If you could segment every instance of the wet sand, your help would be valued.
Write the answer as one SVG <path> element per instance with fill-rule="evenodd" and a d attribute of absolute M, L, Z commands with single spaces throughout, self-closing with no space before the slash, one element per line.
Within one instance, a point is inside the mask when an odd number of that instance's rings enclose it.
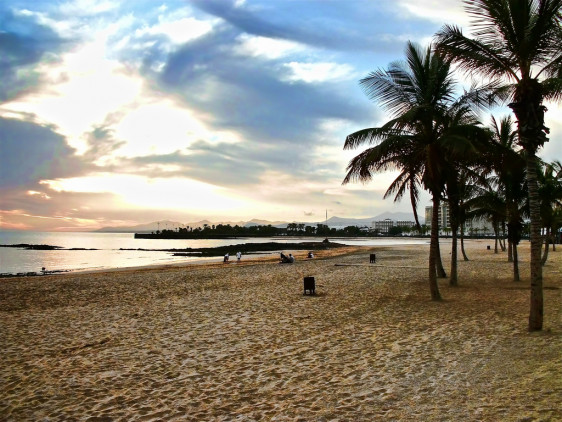
<path fill-rule="evenodd" d="M 427 281 L 427 245 L 363 248 L 321 251 L 314 260 L 305 260 L 306 251 L 296 252 L 297 263 L 279 265 L 274 257 L 236 262 L 7 279 L 0 280 L 0 421 L 78 420 L 89 421 L 186 421 L 359 421 L 562 421 L 562 248 L 551 254 L 544 270 L 545 319 L 543 332 L 528 334 L 529 288 L 528 242 L 520 247 L 522 281 L 514 284 L 506 254 L 486 250 L 487 241 L 469 241 L 466 247 L 471 261 L 459 261 L 459 288 L 449 288 L 447 278 L 439 281 L 444 302 L 430 302 Z M 303 296 L 303 276 L 316 277 L 317 295 Z M 443 262 L 448 270 L 449 249 L 446 240 L 442 245 Z M 377 252 L 377 264 L 369 264 L 369 252 Z"/>

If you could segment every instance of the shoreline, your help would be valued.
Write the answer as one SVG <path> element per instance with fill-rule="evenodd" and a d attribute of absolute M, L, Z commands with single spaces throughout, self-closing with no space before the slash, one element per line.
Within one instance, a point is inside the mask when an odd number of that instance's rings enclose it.
<path fill-rule="evenodd" d="M 527 333 L 529 289 L 528 245 L 520 247 L 522 281 L 514 284 L 505 255 L 486 250 L 486 242 L 470 242 L 466 248 L 471 261 L 459 261 L 459 288 L 450 288 L 446 279 L 438 280 L 444 301 L 430 302 L 426 268 L 428 246 L 358 247 L 353 251 L 330 250 L 309 261 L 298 257 L 295 264 L 276 264 L 276 257 L 236 262 L 53 275 L 48 281 L 32 277 L 1 280 L 0 285 L 0 322 L 6 331 L 0 339 L 3 361 L 0 371 L 0 420 L 138 420 L 189 421 L 268 420 L 291 421 L 309 420 L 478 421 L 562 420 L 562 371 L 562 251 L 552 252 L 544 269 L 545 324 L 543 333 Z M 303 295 L 303 276 L 315 276 L 317 295 Z M 369 264 L 369 252 L 377 252 L 377 265 Z M 448 250 L 441 248 L 446 270 Z"/>
<path fill-rule="evenodd" d="M 316 254 L 320 251 L 346 248 L 353 250 L 357 246 L 340 244 L 335 242 L 313 242 L 285 243 L 269 242 L 267 243 L 251 243 L 202 248 L 144 249 L 122 249 L 118 250 L 168 252 L 176 256 L 195 258 L 187 261 L 140 265 L 125 267 L 113 267 L 57 270 L 50 270 L 38 272 L 17 272 L 0 273 L 0 279 L 9 278 L 53 276 L 64 273 L 83 273 L 113 271 L 124 271 L 145 268 L 164 268 L 168 266 L 203 265 L 212 262 L 221 262 L 225 253 L 240 250 L 243 254 L 243 261 L 263 258 L 277 254 L 281 251 L 285 251 L 299 254 L 303 251 L 313 250 Z M 7 247 L 16 248 L 22 245 L 0 245 L 0 247 Z M 78 250 L 78 248 L 64 249 L 53 247 L 57 250 Z M 229 263 L 237 263 L 233 254 Z M 195 251 L 204 251 L 200 255 Z M 79 250 L 96 250 L 80 248 Z M 25 245 L 29 247 L 38 245 Z"/>

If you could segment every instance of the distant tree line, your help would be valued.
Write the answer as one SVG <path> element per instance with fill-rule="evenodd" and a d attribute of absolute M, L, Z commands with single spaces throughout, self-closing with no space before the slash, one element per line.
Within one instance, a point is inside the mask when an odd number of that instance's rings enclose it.
<path fill-rule="evenodd" d="M 364 237 L 376 235 L 397 236 L 412 232 L 411 228 L 407 227 L 391 227 L 388 233 L 382 233 L 378 230 L 371 230 L 365 227 L 361 228 L 353 225 L 338 229 L 330 227 L 324 224 L 308 225 L 304 223 L 289 223 L 286 228 L 281 228 L 270 225 L 241 226 L 237 225 L 233 226 L 225 224 L 210 225 L 206 224 L 201 227 L 181 227 L 173 229 L 166 229 L 148 234 L 137 234 L 136 237 L 169 238 L 214 238 L 237 237 L 263 237 L 286 236 L 311 236 L 334 237 Z M 422 233 L 415 231 L 412 233 L 424 235 L 427 230 L 427 226 L 424 225 Z"/>

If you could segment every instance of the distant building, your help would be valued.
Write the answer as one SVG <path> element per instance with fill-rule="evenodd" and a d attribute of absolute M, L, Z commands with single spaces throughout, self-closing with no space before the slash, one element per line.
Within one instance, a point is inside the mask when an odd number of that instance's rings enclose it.
<path fill-rule="evenodd" d="M 394 221 L 390 219 L 386 219 L 381 221 L 376 221 L 374 222 L 374 226 L 375 230 L 377 230 L 381 233 L 388 233 L 389 229 L 394 226 Z"/>
<path fill-rule="evenodd" d="M 450 227 L 450 220 L 449 207 L 447 203 L 443 202 L 440 205 L 438 215 L 438 222 L 441 229 Z M 425 224 L 431 227 L 432 222 L 433 206 L 427 206 L 425 209 Z"/>
<path fill-rule="evenodd" d="M 465 234 L 469 235 L 473 233 L 483 235 L 488 235 L 493 234 L 493 227 L 487 219 L 483 218 L 474 218 L 465 222 Z M 442 202 L 439 209 L 438 218 L 440 232 L 446 229 L 450 229 L 450 216 L 448 203 Z M 431 228 L 433 207 L 428 205 L 425 209 L 425 224 Z"/>
<path fill-rule="evenodd" d="M 396 221 L 396 226 L 401 227 L 407 228 L 411 228 L 415 226 L 415 222 L 411 221 Z"/>
<path fill-rule="evenodd" d="M 411 221 L 396 221 L 387 218 L 383 220 L 377 221 L 373 221 L 371 226 L 373 230 L 377 231 L 381 233 L 388 233 L 391 227 L 401 227 L 408 228 L 412 227 L 416 224 Z"/>
<path fill-rule="evenodd" d="M 494 235 L 494 230 L 492 225 L 487 219 L 478 217 L 465 222 L 465 235 Z"/>

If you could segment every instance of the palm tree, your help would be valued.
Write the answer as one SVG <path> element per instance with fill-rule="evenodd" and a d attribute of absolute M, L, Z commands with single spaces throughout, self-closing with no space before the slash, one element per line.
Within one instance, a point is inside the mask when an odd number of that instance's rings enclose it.
<path fill-rule="evenodd" d="M 538 172 L 539 178 L 539 193 L 541 200 L 541 214 L 542 226 L 545 230 L 545 250 L 541 262 L 542 266 L 546 263 L 548 256 L 550 242 L 554 244 L 553 239 L 553 235 L 556 231 L 559 223 L 559 207 L 562 206 L 562 165 L 559 161 L 555 161 L 544 166 L 544 170 Z"/>
<path fill-rule="evenodd" d="M 478 173 L 474 171 L 481 160 L 483 148 L 488 144 L 489 132 L 480 126 L 472 110 L 464 108 L 463 113 L 451 128 L 451 132 L 456 132 L 457 138 L 453 144 L 455 148 L 447 148 L 446 160 L 447 166 L 445 181 L 445 190 L 449 206 L 450 224 L 450 229 L 452 233 L 451 250 L 451 265 L 449 286 L 458 286 L 457 262 L 458 258 L 458 229 L 464 222 L 465 211 L 464 205 L 469 189 L 466 185 L 468 180 L 479 178 Z M 466 259 L 466 254 L 463 249 L 463 255 Z"/>
<path fill-rule="evenodd" d="M 458 204 L 457 208 L 458 216 L 458 224 L 460 231 L 460 236 L 459 234 L 462 255 L 465 262 L 469 260 L 464 247 L 464 241 L 466 230 L 466 223 L 471 219 L 470 214 L 470 199 L 476 196 L 481 189 L 481 185 L 485 179 L 485 175 L 480 174 L 472 169 L 461 169 L 458 174 Z M 472 234 L 472 226 L 469 231 L 469 234 Z M 478 165 L 474 168 L 478 171 Z"/>
<path fill-rule="evenodd" d="M 537 151 L 547 140 L 548 129 L 544 126 L 545 100 L 559 100 L 562 95 L 562 46 L 561 14 L 562 0 L 465 0 L 467 12 L 473 17 L 474 38 L 465 37 L 459 27 L 445 25 L 437 35 L 438 51 L 470 74 L 477 74 L 504 84 L 504 90 L 498 92 L 509 94 L 512 101 L 509 105 L 516 117 L 518 125 L 518 141 L 525 153 L 531 227 L 531 293 L 529 323 L 529 331 L 543 330 L 543 300 L 541 255 L 540 210 L 537 177 Z"/>
<path fill-rule="evenodd" d="M 510 117 L 505 117 L 498 122 L 493 117 L 491 128 L 494 135 L 491 146 L 488 160 L 492 169 L 496 175 L 496 182 L 499 190 L 505 201 L 505 218 L 508 228 L 508 240 L 510 253 L 507 261 L 514 262 L 514 280 L 519 282 L 519 277 L 517 253 L 517 246 L 521 238 L 522 222 L 524 216 L 527 212 L 528 204 L 526 200 L 528 196 L 525 181 L 525 158 L 516 150 L 517 132 L 513 128 L 513 124 Z"/>
<path fill-rule="evenodd" d="M 429 284 L 432 301 L 441 299 L 436 276 L 438 245 L 438 210 L 444 188 L 447 165 L 444 151 L 448 145 L 459 140 L 457 122 L 453 116 L 461 110 L 467 115 L 471 105 L 482 101 L 482 92 L 471 91 L 458 100 L 454 98 L 455 85 L 450 68 L 450 64 L 434 53 L 431 46 L 424 50 L 409 41 L 406 48 L 406 62 L 392 62 L 387 70 L 380 70 L 373 72 L 360 81 L 368 96 L 391 114 L 392 119 L 380 127 L 364 129 L 351 134 L 346 138 L 344 149 L 353 149 L 365 143 L 375 145 L 368 148 L 350 161 L 343 184 L 356 180 L 365 182 L 371 180 L 374 173 L 394 169 L 400 173 L 385 195 L 397 192 L 400 197 L 408 188 L 415 215 L 419 189 L 423 187 L 431 193 L 433 206 L 429 262 Z"/>
<path fill-rule="evenodd" d="M 519 271 L 517 253 L 517 246 L 521 237 L 522 223 L 525 212 L 527 193 L 525 189 L 524 158 L 514 149 L 518 132 L 513 130 L 513 125 L 510 117 L 503 118 L 499 122 L 492 116 L 489 142 L 487 150 L 482 159 L 484 171 L 488 177 L 480 182 L 480 191 L 467 203 L 472 208 L 471 215 L 488 218 L 491 222 L 494 229 L 496 239 L 495 253 L 498 253 L 497 246 L 500 236 L 500 227 L 508 227 L 509 256 L 508 261 L 513 262 L 514 281 L 519 281 Z"/>

